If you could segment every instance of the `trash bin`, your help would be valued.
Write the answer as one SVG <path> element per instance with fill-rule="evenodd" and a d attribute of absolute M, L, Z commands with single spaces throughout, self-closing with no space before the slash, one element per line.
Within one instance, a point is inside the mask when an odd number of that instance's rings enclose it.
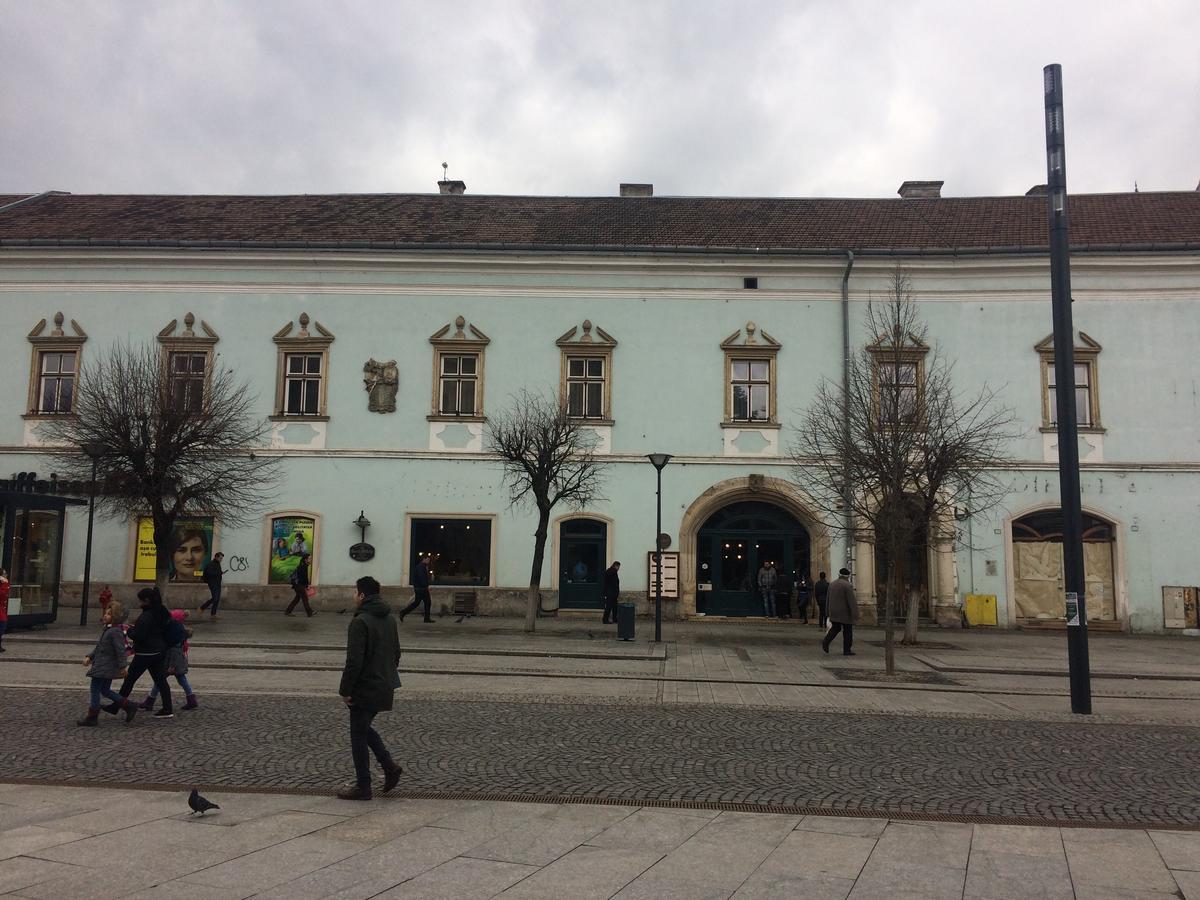
<path fill-rule="evenodd" d="M 617 604 L 617 635 L 619 640 L 630 641 L 634 639 L 635 633 L 635 604 L 630 602 Z"/>

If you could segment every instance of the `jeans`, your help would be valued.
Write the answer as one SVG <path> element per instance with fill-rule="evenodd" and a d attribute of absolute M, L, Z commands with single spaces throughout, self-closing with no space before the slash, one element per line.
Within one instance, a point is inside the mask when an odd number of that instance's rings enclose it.
<path fill-rule="evenodd" d="M 372 726 L 376 711 L 355 707 L 349 706 L 351 748 L 356 777 L 356 783 L 361 787 L 369 788 L 371 783 L 369 749 L 373 754 L 386 773 L 394 764 L 388 750 L 379 734 Z"/>
<path fill-rule="evenodd" d="M 211 615 L 216 617 L 221 595 L 222 585 L 219 583 L 209 585 L 210 593 L 210 599 L 200 606 L 201 611 L 207 609 L 211 604 Z"/>
<path fill-rule="evenodd" d="M 775 589 L 761 589 L 763 599 L 765 615 L 769 617 L 776 617 Z"/>
<path fill-rule="evenodd" d="M 168 713 L 173 711 L 170 689 L 166 679 L 165 652 L 151 655 L 140 654 L 135 655 L 129 666 L 127 675 L 120 689 L 120 696 L 125 699 L 130 695 L 137 681 L 148 670 L 163 699 L 162 710 Z"/>
<path fill-rule="evenodd" d="M 173 676 L 183 690 L 186 696 L 190 696 L 194 693 L 187 678 L 186 674 L 174 674 Z M 157 683 L 151 689 L 148 699 L 155 700 L 159 693 Z"/>
<path fill-rule="evenodd" d="M 90 682 L 90 699 L 89 708 L 99 710 L 102 696 L 114 703 L 120 704 L 122 697 L 111 689 L 112 679 L 91 677 Z"/>
<path fill-rule="evenodd" d="M 853 624 L 839 623 L 835 621 L 823 641 L 824 646 L 828 647 L 840 631 L 842 635 L 843 654 L 850 654 L 853 641 Z"/>
<path fill-rule="evenodd" d="M 418 606 L 423 606 L 423 615 L 424 621 L 431 621 L 431 595 L 428 589 L 415 589 L 415 595 L 413 600 L 400 614 L 402 617 L 417 609 Z"/>

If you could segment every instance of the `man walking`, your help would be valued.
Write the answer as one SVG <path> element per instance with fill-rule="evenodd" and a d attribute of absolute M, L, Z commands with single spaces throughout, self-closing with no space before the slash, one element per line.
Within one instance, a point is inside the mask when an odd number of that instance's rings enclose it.
<path fill-rule="evenodd" d="M 830 585 L 826 577 L 826 572 L 819 572 L 819 579 L 814 586 L 814 593 L 818 609 L 818 623 L 821 628 L 825 628 L 827 621 L 828 597 Z"/>
<path fill-rule="evenodd" d="M 602 624 L 616 623 L 616 608 L 620 591 L 619 578 L 620 561 L 614 561 L 612 565 L 604 571 L 603 586 L 604 610 Z"/>
<path fill-rule="evenodd" d="M 778 574 L 775 569 L 773 561 L 767 560 L 760 568 L 757 574 L 757 581 L 763 600 L 764 612 L 767 617 L 776 617 L 776 589 L 778 582 Z"/>
<path fill-rule="evenodd" d="M 221 595 L 223 571 L 221 565 L 224 556 L 223 552 L 216 552 L 211 560 L 202 570 L 202 577 L 210 591 L 210 599 L 199 607 L 198 613 L 202 613 L 211 605 L 210 620 L 215 621 L 217 617 L 217 613 Z"/>
<path fill-rule="evenodd" d="M 370 753 L 374 754 L 384 773 L 383 794 L 395 788 L 403 769 L 395 763 L 382 739 L 372 725 L 376 714 L 393 709 L 393 693 L 400 685 L 398 670 L 400 655 L 398 626 L 389 606 L 380 599 L 380 585 L 372 576 L 365 576 L 356 580 L 355 613 L 349 624 L 346 661 L 339 687 L 339 695 L 349 709 L 351 748 L 356 777 L 355 784 L 338 793 L 339 800 L 372 800 Z"/>
<path fill-rule="evenodd" d="M 423 622 L 432 624 L 431 612 L 430 577 L 429 565 L 432 557 L 428 554 L 421 556 L 419 562 L 412 575 L 411 582 L 414 589 L 414 599 L 399 615 L 399 620 L 403 621 L 406 615 L 423 605 Z"/>
<path fill-rule="evenodd" d="M 839 578 L 828 588 L 828 618 L 834 624 L 822 641 L 822 648 L 825 653 L 829 653 L 829 646 L 838 633 L 842 633 L 843 655 L 855 655 L 851 649 L 853 641 L 853 627 L 860 616 L 855 591 L 849 580 L 850 572 L 846 567 L 839 570 Z"/>

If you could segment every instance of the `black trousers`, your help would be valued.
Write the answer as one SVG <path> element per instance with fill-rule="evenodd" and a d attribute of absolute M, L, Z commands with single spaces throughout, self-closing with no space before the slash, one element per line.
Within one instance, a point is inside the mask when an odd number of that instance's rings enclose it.
<path fill-rule="evenodd" d="M 423 606 L 423 620 L 427 622 L 431 621 L 431 595 L 428 589 L 416 589 L 414 599 L 400 614 L 402 618 L 415 610 L 420 606 Z"/>
<path fill-rule="evenodd" d="M 371 782 L 370 765 L 370 753 L 373 753 L 382 768 L 386 771 L 394 766 L 389 751 L 378 733 L 372 726 L 376 711 L 349 706 L 351 749 L 357 784 L 362 787 L 370 787 Z"/>
<path fill-rule="evenodd" d="M 842 638 L 843 653 L 848 654 L 851 650 L 853 639 L 853 624 L 847 624 L 834 622 L 822 643 L 827 647 L 831 645 L 834 638 L 841 632 Z"/>
<path fill-rule="evenodd" d="M 615 623 L 617 611 L 617 596 L 606 597 L 604 602 L 603 623 Z"/>
<path fill-rule="evenodd" d="M 827 597 L 818 599 L 819 617 L 819 623 L 820 627 L 825 627 L 827 623 L 827 610 L 828 600 Z"/>
<path fill-rule="evenodd" d="M 297 604 L 302 602 L 307 616 L 311 617 L 313 614 L 307 595 L 307 586 L 293 585 L 295 596 L 284 612 L 291 613 Z"/>
<path fill-rule="evenodd" d="M 169 686 L 166 675 L 166 652 L 152 655 L 135 655 L 128 668 L 128 672 L 119 691 L 120 696 L 126 698 L 131 694 L 136 683 L 145 672 L 149 672 L 162 700 L 162 709 L 168 713 L 173 711 L 172 700 Z"/>

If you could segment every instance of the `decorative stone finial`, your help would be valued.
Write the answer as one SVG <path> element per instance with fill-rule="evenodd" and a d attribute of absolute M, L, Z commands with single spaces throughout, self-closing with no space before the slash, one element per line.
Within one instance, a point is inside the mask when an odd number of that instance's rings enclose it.
<path fill-rule="evenodd" d="M 745 328 L 747 336 L 746 341 L 747 344 L 752 344 L 756 342 L 755 335 L 757 328 L 756 324 L 752 321 L 748 321 Z"/>
<path fill-rule="evenodd" d="M 593 325 L 589 319 L 585 319 L 582 324 L 583 334 L 580 339 L 581 342 L 591 342 L 593 339 L 591 333 Z"/>
<path fill-rule="evenodd" d="M 65 319 L 63 314 L 60 310 L 53 315 L 54 328 L 51 335 L 57 337 L 65 335 L 62 327 Z"/>
<path fill-rule="evenodd" d="M 299 317 L 300 332 L 299 337 L 309 337 L 308 326 L 311 320 L 306 312 L 302 312 Z"/>
<path fill-rule="evenodd" d="M 465 318 L 461 315 L 458 315 L 455 320 L 455 325 L 456 329 L 455 338 L 465 338 L 464 329 L 466 322 Z"/>
<path fill-rule="evenodd" d="M 194 337 L 194 331 L 195 317 L 193 313 L 189 311 L 186 314 L 184 318 L 184 323 L 185 329 L 182 336 L 189 337 Z"/>

